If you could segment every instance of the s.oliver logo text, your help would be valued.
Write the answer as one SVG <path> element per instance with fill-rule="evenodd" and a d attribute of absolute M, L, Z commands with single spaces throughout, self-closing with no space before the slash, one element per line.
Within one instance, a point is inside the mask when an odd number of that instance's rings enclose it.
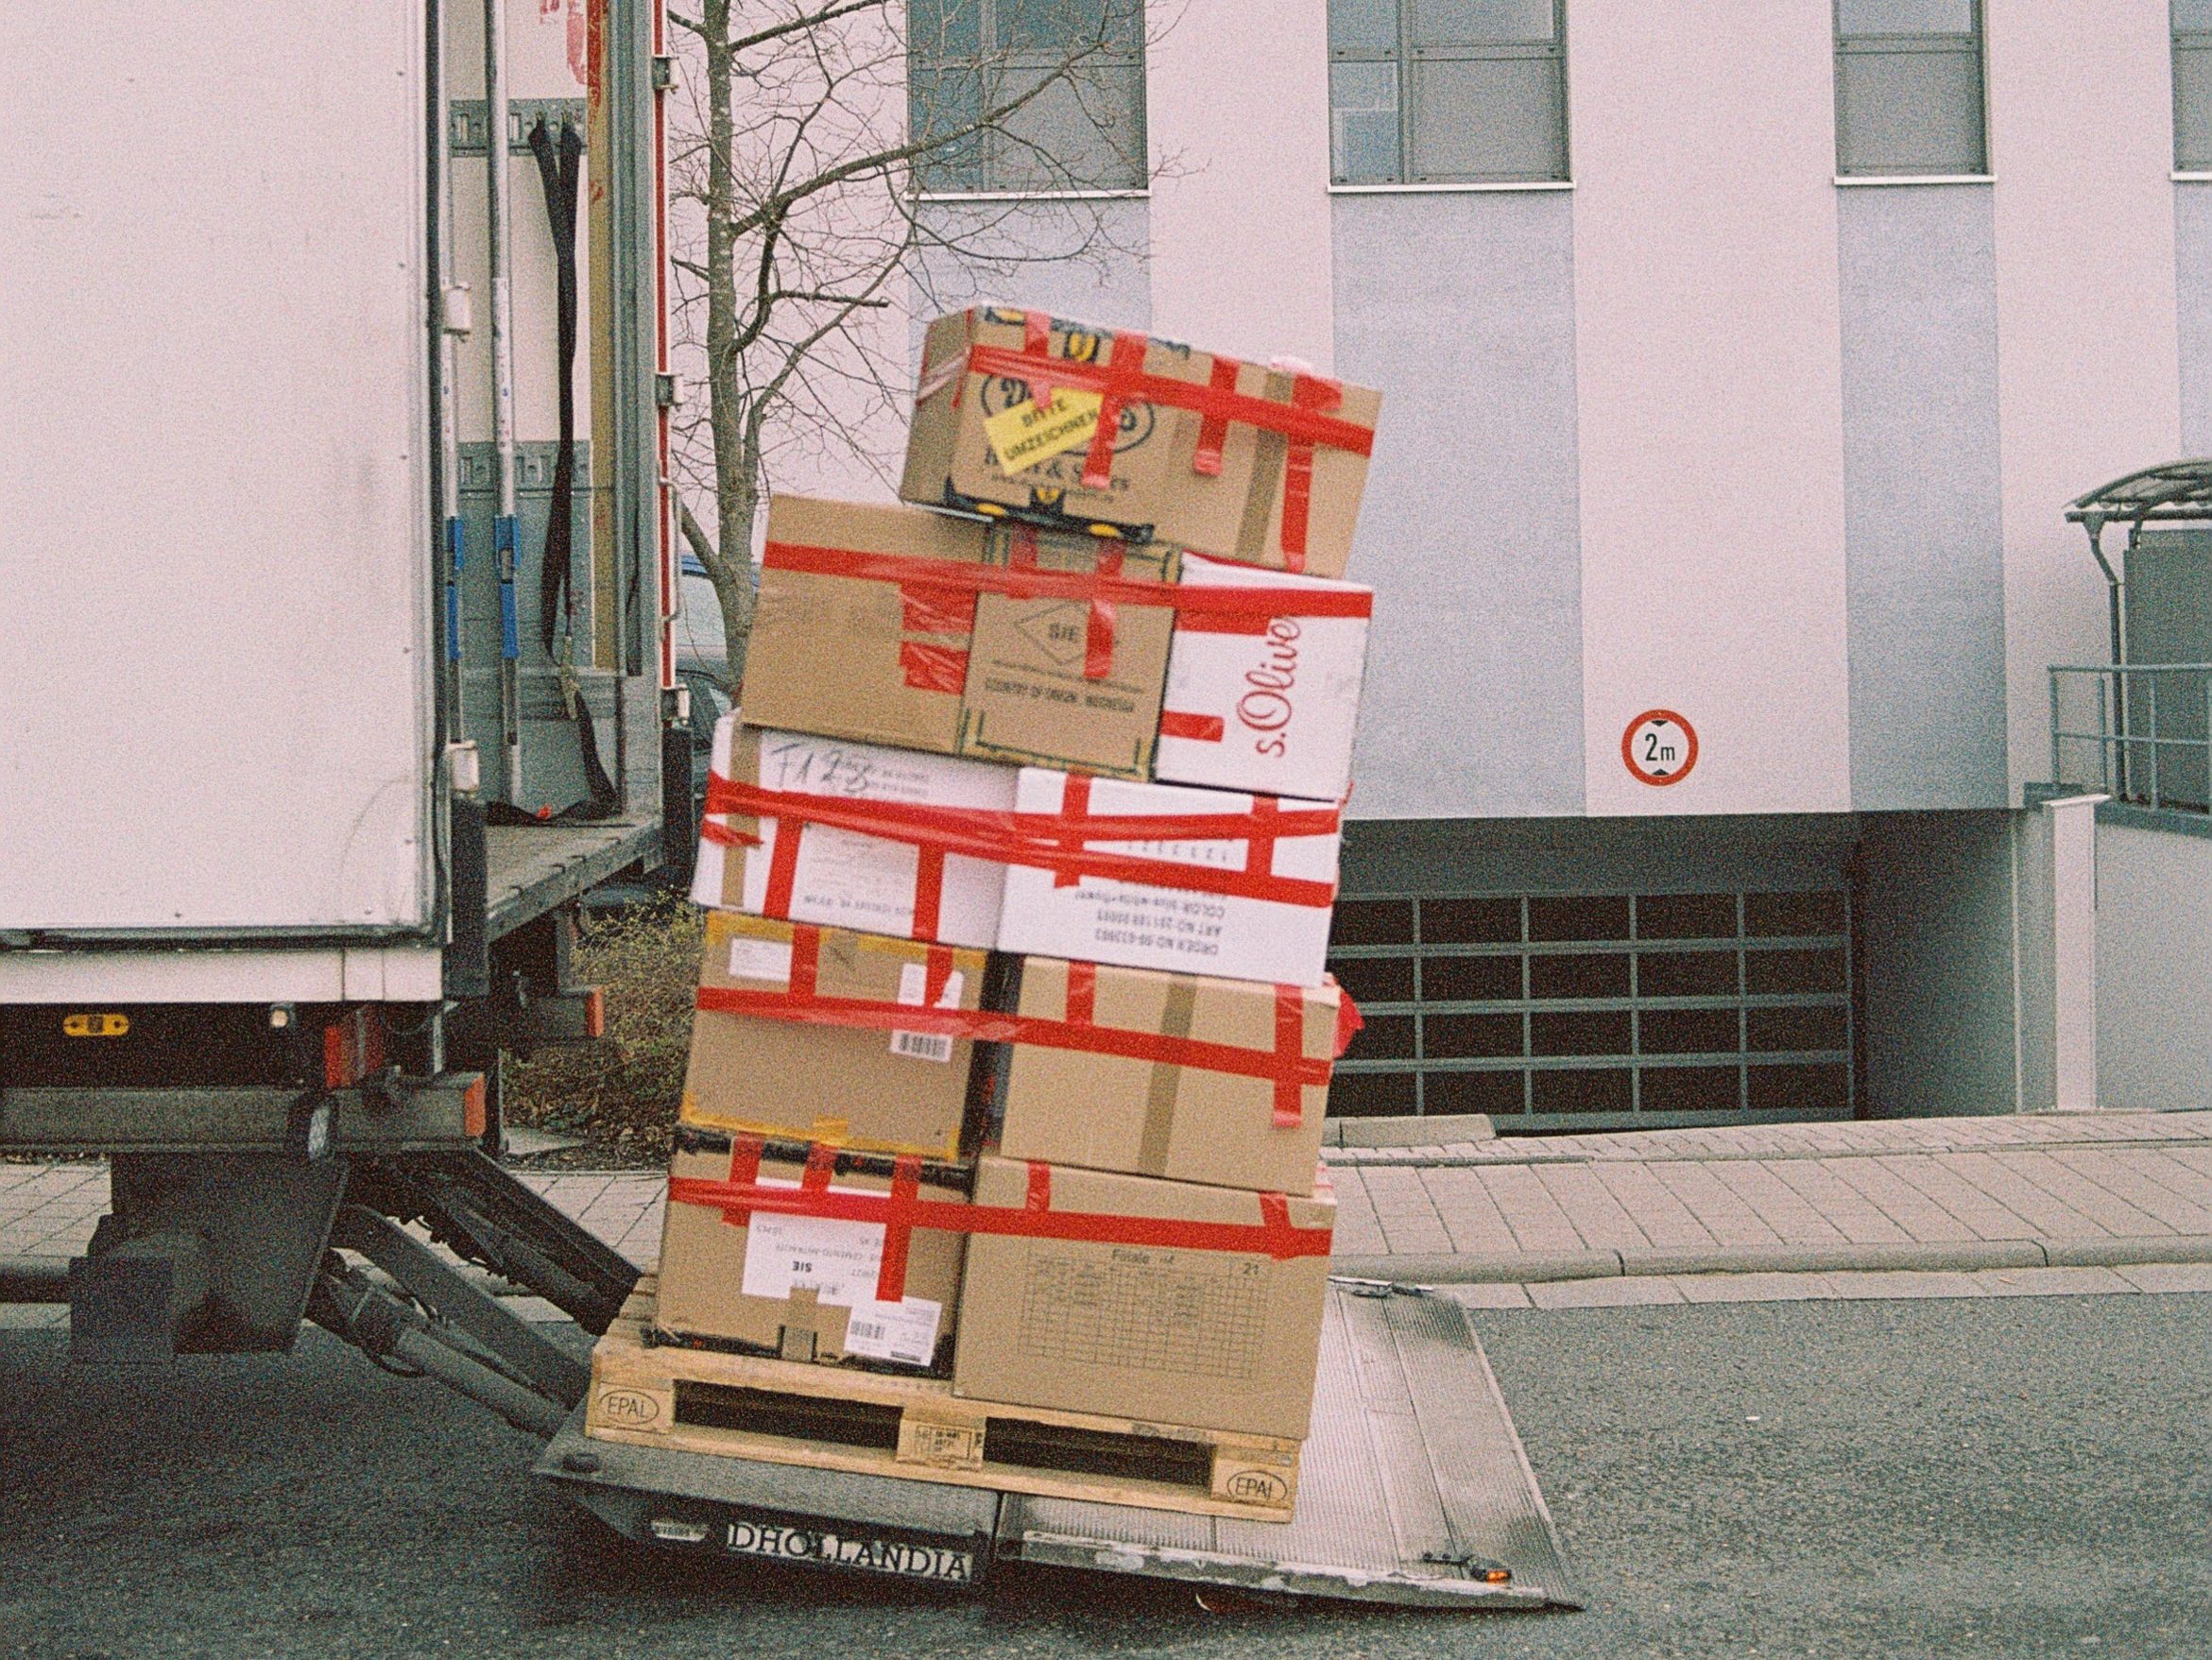
<path fill-rule="evenodd" d="M 1300 626 L 1295 619 L 1286 617 L 1270 620 L 1264 637 L 1262 660 L 1243 675 L 1246 690 L 1235 704 L 1239 723 L 1257 735 L 1254 748 L 1260 754 L 1279 757 L 1287 752 L 1287 739 L 1283 734 L 1295 715 L 1292 695 L 1295 683 Z"/>

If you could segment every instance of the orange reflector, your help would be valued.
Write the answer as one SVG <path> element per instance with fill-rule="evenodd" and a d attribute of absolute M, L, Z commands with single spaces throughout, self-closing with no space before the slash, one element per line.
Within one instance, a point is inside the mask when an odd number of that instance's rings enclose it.
<path fill-rule="evenodd" d="M 482 1137 L 488 1128 L 487 1087 L 485 1078 L 480 1073 L 464 1089 L 464 1130 L 470 1137 Z"/>
<path fill-rule="evenodd" d="M 1495 1566 L 1485 1569 L 1483 1576 L 1484 1583 L 1494 1584 L 1503 1584 L 1509 1583 L 1512 1577 L 1511 1571 L 1507 1568 Z"/>
<path fill-rule="evenodd" d="M 592 987 L 586 996 L 584 1030 L 586 1036 L 591 1039 L 599 1039 L 604 1035 L 605 1026 L 604 993 L 601 987 Z"/>

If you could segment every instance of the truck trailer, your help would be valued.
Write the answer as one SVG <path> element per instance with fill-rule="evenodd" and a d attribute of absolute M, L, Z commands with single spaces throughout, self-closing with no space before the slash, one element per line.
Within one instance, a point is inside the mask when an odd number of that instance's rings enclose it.
<path fill-rule="evenodd" d="M 502 1059 L 600 1035 L 602 999 L 570 968 L 580 902 L 601 884 L 686 874 L 696 836 L 690 700 L 677 659 L 666 108 L 679 67 L 655 0 L 370 0 L 329 7 L 94 0 L 9 9 L 1 25 L 0 377 L 11 420 L 0 459 L 0 1156 L 105 1157 L 111 1206 L 80 1258 L 0 1261 L 0 1301 L 67 1301 L 71 1365 L 167 1366 L 191 1354 L 288 1350 L 311 1321 L 386 1364 L 422 1371 L 548 1439 L 539 1476 L 641 1541 L 964 1583 L 1009 1557 L 1277 1591 L 1465 1607 L 1570 1600 L 1548 1516 L 1463 1310 L 1446 1300 L 1367 1284 L 1334 1291 L 1304 1499 L 1286 1528 L 607 1443 L 583 1434 L 584 1363 L 495 1291 L 535 1292 L 594 1335 L 617 1320 L 641 1274 L 503 1165 Z"/>

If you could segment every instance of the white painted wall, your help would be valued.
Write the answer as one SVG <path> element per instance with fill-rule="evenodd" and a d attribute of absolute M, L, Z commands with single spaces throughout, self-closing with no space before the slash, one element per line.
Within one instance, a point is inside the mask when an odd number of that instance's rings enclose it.
<path fill-rule="evenodd" d="M 2107 822 L 2097 829 L 2097 1070 L 2100 1104 L 2109 1109 L 2203 1109 L 2212 1106 L 2212 839 Z"/>
<path fill-rule="evenodd" d="M 1156 174 L 1150 214 L 1153 328 L 1164 336 L 1254 360 L 1294 354 L 1328 371 L 1333 351 L 1326 0 L 1151 0 L 1148 64 L 1148 128 Z"/>
<path fill-rule="evenodd" d="M 2079 529 L 2062 522 L 2065 502 L 2120 474 L 2174 456 L 2181 447 L 2169 8 L 2164 0 L 1986 0 L 1990 139 L 1994 186 L 2010 775 L 2013 793 L 2049 772 L 2047 667 L 2053 662 L 2106 660 L 2104 590 Z"/>
<path fill-rule="evenodd" d="M 1849 807 L 1840 332 L 1829 0 L 1593 0 L 1569 9 L 1574 208 L 1586 801 L 1591 814 L 1843 811 Z M 1622 766 L 1620 740 L 1632 716 L 1655 706 L 1680 711 L 1700 734 L 1700 760 L 1689 778 L 1662 789 L 1638 783 Z"/>

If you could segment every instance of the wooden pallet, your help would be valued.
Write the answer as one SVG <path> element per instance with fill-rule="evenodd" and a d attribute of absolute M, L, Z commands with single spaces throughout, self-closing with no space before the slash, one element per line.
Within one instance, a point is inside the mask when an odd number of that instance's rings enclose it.
<path fill-rule="evenodd" d="M 945 1482 L 1041 1496 L 1288 1523 L 1295 1502 L 1300 1442 L 1278 1437 L 1159 1425 L 1104 1415 L 955 1398 L 947 1380 L 649 1343 L 658 1279 L 648 1274 L 594 1350 L 585 1433 L 597 1439 L 764 1462 Z"/>

